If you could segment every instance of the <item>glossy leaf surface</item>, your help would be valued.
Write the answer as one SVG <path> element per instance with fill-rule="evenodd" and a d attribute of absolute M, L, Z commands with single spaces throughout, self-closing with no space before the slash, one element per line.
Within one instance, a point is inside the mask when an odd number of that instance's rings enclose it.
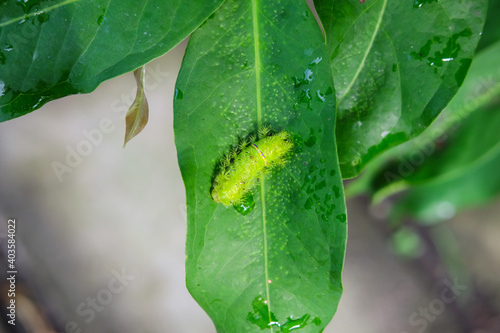
<path fill-rule="evenodd" d="M 346 213 L 334 137 L 335 115 L 335 97 L 332 79 L 320 30 L 306 3 L 301 0 L 273 1 L 228 1 L 191 37 L 177 82 L 174 106 L 174 125 L 179 162 L 186 189 L 188 214 L 187 256 L 186 269 L 188 290 L 212 318 L 219 332 L 321 332 L 335 312 L 342 290 L 341 280 L 346 238 Z M 242 139 L 266 125 L 277 132 L 286 131 L 292 134 L 295 146 L 284 166 L 272 170 L 260 178 L 246 209 L 227 207 L 212 200 L 211 191 L 220 160 Z"/>
<path fill-rule="evenodd" d="M 120 1 L 99 0 L 13 1 L 0 1 L 0 121 L 4 121 L 29 113 L 51 100 L 72 94 L 89 92 L 95 89 L 101 82 L 121 74 L 134 70 L 155 58 L 161 56 L 184 39 L 209 15 L 219 6 L 222 0 L 184 0 L 144 2 L 128 0 Z"/>
<path fill-rule="evenodd" d="M 343 178 L 355 177 L 372 158 L 391 147 L 406 141 L 425 130 L 452 98 L 462 83 L 470 64 L 484 24 L 487 0 L 461 1 L 449 0 L 431 1 L 369 0 L 362 3 L 357 0 L 340 1 L 328 0 L 314 0 L 325 31 L 338 102 L 337 107 L 338 124 L 336 133 L 339 152 L 339 158 Z"/>
<path fill-rule="evenodd" d="M 495 170 L 500 166 L 500 104 L 500 41 L 482 51 L 475 58 L 468 75 L 462 87 L 439 118 L 419 137 L 385 153 L 375 160 L 373 165 L 368 166 L 365 173 L 346 189 L 351 193 L 371 193 L 378 202 L 392 194 L 407 189 L 406 195 L 396 202 L 395 213 L 410 215 L 426 221 L 434 221 L 451 217 L 457 210 L 484 203 L 500 193 L 500 178 Z"/>

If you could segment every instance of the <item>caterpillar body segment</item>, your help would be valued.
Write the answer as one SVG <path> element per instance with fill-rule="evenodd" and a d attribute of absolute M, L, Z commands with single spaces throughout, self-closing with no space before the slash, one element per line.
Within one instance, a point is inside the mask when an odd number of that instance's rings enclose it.
<path fill-rule="evenodd" d="M 252 138 L 247 142 L 242 142 L 237 150 L 224 159 L 219 173 L 215 178 L 212 191 L 212 198 L 217 203 L 221 203 L 228 206 L 240 203 L 244 195 L 250 191 L 256 184 L 260 176 L 261 176 L 274 168 L 284 164 L 286 156 L 293 148 L 293 144 L 290 134 L 285 131 L 270 135 L 270 129 L 264 128 L 259 133 L 260 140 L 256 141 Z"/>

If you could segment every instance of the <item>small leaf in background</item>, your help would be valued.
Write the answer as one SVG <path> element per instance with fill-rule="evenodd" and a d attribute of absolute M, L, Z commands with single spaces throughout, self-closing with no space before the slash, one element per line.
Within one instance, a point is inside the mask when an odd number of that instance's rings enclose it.
<path fill-rule="evenodd" d="M 130 107 L 127 113 L 126 118 L 126 129 L 125 136 L 124 145 L 143 130 L 146 125 L 148 121 L 149 110 L 148 105 L 147 99 L 145 93 L 145 74 L 146 66 L 142 66 L 142 67 L 134 71 L 134 76 L 136 80 L 137 84 L 137 90 L 136 97 L 133 103 Z"/>
<path fill-rule="evenodd" d="M 475 58 L 468 75 L 461 89 L 436 121 L 420 136 L 383 154 L 367 167 L 363 174 L 347 186 L 346 193 L 353 195 L 364 193 L 372 195 L 376 203 L 397 192 L 408 190 L 401 196 L 394 199 L 393 218 L 408 215 L 427 223 L 434 223 L 451 218 L 460 210 L 485 203 L 500 194 L 500 175 L 497 171 L 500 166 L 500 91 L 500 41 L 481 51 Z"/>
<path fill-rule="evenodd" d="M 359 174 L 366 164 L 376 156 L 389 148 L 415 137 L 428 127 L 452 98 L 462 83 L 471 62 L 485 20 L 487 0 L 461 1 L 449 0 L 429 1 L 374 0 L 363 2 L 356 0 L 337 1 L 333 0 L 315 0 L 314 2 L 325 31 L 335 88 L 338 100 L 337 109 L 338 124 L 336 130 L 339 158 L 343 178 L 352 178 Z"/>
<path fill-rule="evenodd" d="M 409 228 L 403 227 L 391 234 L 391 247 L 395 254 L 407 259 L 411 259 L 419 257 L 423 253 L 422 243 L 419 235 L 413 230 Z"/>
<path fill-rule="evenodd" d="M 500 166 L 500 103 L 494 106 L 482 108 L 474 112 L 461 123 L 459 128 L 450 133 L 446 148 L 431 155 L 425 163 L 416 170 L 410 189 L 397 202 L 394 207 L 393 216 L 397 218 L 403 216 L 411 216 L 427 224 L 450 219 L 460 210 L 487 203 L 500 194 L 500 174 L 498 170 Z"/>

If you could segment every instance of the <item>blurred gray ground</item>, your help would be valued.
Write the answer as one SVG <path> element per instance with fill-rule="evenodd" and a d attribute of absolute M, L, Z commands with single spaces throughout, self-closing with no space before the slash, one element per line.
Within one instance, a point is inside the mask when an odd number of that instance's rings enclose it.
<path fill-rule="evenodd" d="M 35 300 L 36 304 L 25 301 L 18 311 L 19 316 L 40 312 L 68 333 L 76 327 L 88 333 L 111 332 L 173 332 L 215 333 L 215 329 L 207 316 L 187 292 L 184 281 L 185 201 L 184 188 L 177 164 L 172 125 L 172 103 L 175 80 L 185 48 L 185 43 L 148 66 L 147 93 L 150 104 L 150 119 L 145 131 L 135 138 L 123 150 L 124 122 L 122 117 L 135 95 L 135 81 L 130 73 L 104 83 L 93 94 L 73 96 L 52 102 L 32 114 L 0 124 L 0 240 L 5 248 L 6 218 L 17 218 L 18 261 L 19 281 L 28 299 Z M 344 275 L 344 294 L 335 317 L 325 332 L 372 333 L 418 333 L 417 327 L 409 325 L 410 316 L 421 307 L 425 307 L 438 297 L 440 290 L 429 284 L 423 271 L 410 262 L 395 258 L 380 227 L 384 223 L 373 218 L 364 199 L 349 201 L 349 240 Z M 487 207 L 462 214 L 441 227 L 451 231 L 458 240 L 459 248 L 465 259 L 465 269 L 470 272 L 479 288 L 493 299 L 499 310 L 500 270 L 500 200 Z M 422 330 L 428 332 L 459 332 L 456 320 L 451 309 L 447 307 Z M 78 149 L 86 154 L 79 160 L 74 155 L 69 159 L 71 167 L 54 172 L 54 161 L 64 165 L 69 151 Z M 95 311 L 86 303 L 96 297 L 105 303 Z M 40 321 L 34 332 L 47 332 Z M 89 146 L 83 142 L 88 139 L 85 133 L 95 142 Z"/>

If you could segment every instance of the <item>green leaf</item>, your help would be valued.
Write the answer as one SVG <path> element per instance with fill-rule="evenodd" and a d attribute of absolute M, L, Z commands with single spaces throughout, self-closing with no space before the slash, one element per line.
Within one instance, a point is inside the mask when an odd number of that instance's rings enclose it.
<path fill-rule="evenodd" d="M 342 1 L 326 0 L 315 0 L 314 2 L 323 25 L 329 50 L 329 56 L 337 94 L 337 138 L 340 164 L 344 179 L 356 176 L 368 162 L 378 154 L 419 134 L 435 119 L 460 87 L 469 67 L 484 24 L 487 0 L 458 1 L 453 0 L 427 1 L 373 0 L 362 3 L 357 0 Z"/>
<path fill-rule="evenodd" d="M 136 80 L 137 86 L 137 90 L 136 97 L 133 103 L 130 107 L 127 113 L 126 118 L 126 129 L 125 134 L 124 145 L 143 130 L 146 125 L 148 121 L 149 113 L 149 109 L 147 100 L 144 89 L 145 89 L 145 74 L 146 66 L 142 66 L 142 67 L 134 71 L 134 76 Z"/>
<path fill-rule="evenodd" d="M 101 82 L 124 73 L 134 70 L 171 49 L 190 34 L 197 27 L 221 4 L 223 0 L 184 0 L 147 2 L 128 0 L 118 1 L 100 0 L 16 1 L 0 1 L 0 121 L 4 121 L 29 113 L 51 100 L 72 94 L 89 92 L 95 89 Z"/>
<path fill-rule="evenodd" d="M 481 50 L 491 45 L 500 40 L 500 20 L 497 19 L 500 15 L 500 1 L 496 0 L 490 0 L 489 2 L 486 20 L 481 38 L 481 39 L 478 45 L 477 50 Z"/>
<path fill-rule="evenodd" d="M 483 204 L 500 194 L 500 176 L 498 172 L 500 164 L 500 106 L 490 109 L 481 109 L 471 114 L 461 125 L 457 132 L 450 136 L 449 145 L 442 153 L 431 157 L 415 174 L 414 178 L 421 177 L 424 181 L 420 184 L 414 186 L 399 200 L 394 208 L 394 216 L 410 215 L 424 222 L 431 223 L 451 218 L 459 210 Z"/>
<path fill-rule="evenodd" d="M 500 107 L 498 101 L 500 94 L 500 41 L 479 53 L 472 63 L 469 73 L 461 89 L 436 121 L 419 137 L 385 153 L 375 160 L 373 165 L 369 165 L 362 176 L 347 187 L 347 192 L 351 194 L 366 193 L 373 194 L 375 201 L 379 202 L 388 196 L 405 189 L 409 189 L 408 193 L 396 202 L 395 215 L 408 214 L 423 220 L 431 222 L 451 217 L 458 210 L 484 203 L 497 195 L 500 190 L 500 178 L 495 170 L 500 164 L 500 131 Z"/>
<path fill-rule="evenodd" d="M 335 98 L 332 79 L 320 30 L 306 3 L 301 0 L 290 0 L 277 2 L 232 0 L 225 2 L 215 14 L 191 36 L 177 81 L 174 105 L 174 126 L 179 162 L 186 189 L 188 220 L 186 276 L 189 291 L 210 316 L 219 332 L 285 332 L 295 329 L 301 332 L 320 332 L 333 317 L 342 291 L 341 278 L 346 242 L 346 212 L 334 138 L 335 114 Z M 283 167 L 274 169 L 259 179 L 253 194 L 255 205 L 249 213 L 215 203 L 211 197 L 211 189 L 221 158 L 243 139 L 265 125 L 277 132 L 285 130 L 294 138 L 294 152 Z"/>

